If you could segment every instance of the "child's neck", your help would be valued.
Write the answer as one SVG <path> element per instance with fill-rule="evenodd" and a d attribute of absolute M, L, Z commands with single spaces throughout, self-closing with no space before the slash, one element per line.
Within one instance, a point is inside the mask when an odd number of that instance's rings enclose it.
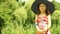
<path fill-rule="evenodd" d="M 43 11 L 39 14 L 44 15 L 45 15 L 45 11 Z"/>

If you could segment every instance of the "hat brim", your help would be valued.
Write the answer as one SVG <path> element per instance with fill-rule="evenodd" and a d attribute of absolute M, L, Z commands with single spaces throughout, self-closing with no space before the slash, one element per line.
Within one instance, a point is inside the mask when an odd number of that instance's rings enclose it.
<path fill-rule="evenodd" d="M 54 12 L 55 8 L 54 4 L 51 2 L 44 0 L 46 1 L 42 0 L 38 0 L 34 1 L 31 8 L 34 13 L 37 14 L 38 14 L 38 4 L 43 3 L 47 5 L 47 7 L 51 14 Z"/>

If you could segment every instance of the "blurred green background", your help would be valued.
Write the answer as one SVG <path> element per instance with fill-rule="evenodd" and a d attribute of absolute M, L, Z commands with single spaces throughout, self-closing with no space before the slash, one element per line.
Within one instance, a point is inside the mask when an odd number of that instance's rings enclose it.
<path fill-rule="evenodd" d="M 35 14 L 32 12 L 31 7 L 32 3 L 36 0 L 0 0 L 0 34 L 2 33 L 3 34 L 36 34 L 36 29 L 34 25 L 34 20 Z M 55 6 L 55 12 L 51 15 L 52 23 L 51 21 L 52 24 L 51 29 L 50 29 L 52 34 L 60 34 L 60 3 L 59 3 L 54 0 L 52 0 L 52 4 L 53 2 Z"/>

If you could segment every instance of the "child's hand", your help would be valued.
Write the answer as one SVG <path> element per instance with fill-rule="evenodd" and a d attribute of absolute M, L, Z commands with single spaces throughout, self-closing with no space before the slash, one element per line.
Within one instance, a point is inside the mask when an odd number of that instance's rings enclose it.
<path fill-rule="evenodd" d="M 44 31 L 46 31 L 51 28 L 48 26 L 46 27 L 44 27 Z"/>
<path fill-rule="evenodd" d="M 38 31 L 43 32 L 44 30 L 39 29 L 41 30 Z"/>
<path fill-rule="evenodd" d="M 45 31 L 40 29 L 39 29 L 38 25 L 37 27 L 36 25 L 37 30 L 41 32 Z"/>
<path fill-rule="evenodd" d="M 49 29 L 46 27 L 44 27 L 44 31 L 47 31 Z"/>

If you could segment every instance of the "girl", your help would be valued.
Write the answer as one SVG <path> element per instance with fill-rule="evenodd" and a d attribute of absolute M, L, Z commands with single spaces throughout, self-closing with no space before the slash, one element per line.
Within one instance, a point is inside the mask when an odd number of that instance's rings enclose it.
<path fill-rule="evenodd" d="M 40 13 L 36 15 L 35 19 L 35 23 L 37 31 L 37 34 L 46 33 L 46 34 L 50 34 L 50 30 L 49 30 L 51 26 L 51 17 L 46 5 L 42 3 L 38 5 L 38 6 Z"/>
<path fill-rule="evenodd" d="M 35 2 L 33 3 L 31 8 L 34 13 L 36 14 L 35 17 L 35 24 L 37 31 L 37 33 L 35 34 L 52 34 L 50 33 L 51 21 L 51 14 L 54 12 L 55 8 L 54 4 L 46 0 L 35 0 Z"/>

